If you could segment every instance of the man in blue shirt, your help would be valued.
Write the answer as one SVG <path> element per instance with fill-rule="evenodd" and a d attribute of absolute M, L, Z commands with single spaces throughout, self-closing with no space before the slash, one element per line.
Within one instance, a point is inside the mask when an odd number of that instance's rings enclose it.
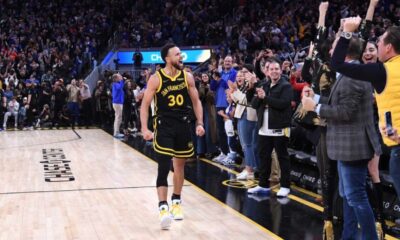
<path fill-rule="evenodd" d="M 115 112 L 114 129 L 113 137 L 117 138 L 122 138 L 124 135 L 119 132 L 121 123 L 122 121 L 122 112 L 124 100 L 124 80 L 121 74 L 117 73 L 112 76 L 113 83 L 112 86 L 112 100 L 113 108 Z"/>
<path fill-rule="evenodd" d="M 225 111 L 228 105 L 226 91 L 229 87 L 228 85 L 228 81 L 235 82 L 237 71 L 232 67 L 233 61 L 232 56 L 226 56 L 224 60 L 224 68 L 221 73 L 217 72 L 213 72 L 213 78 L 210 83 L 210 89 L 215 92 L 216 106 L 216 110 L 217 112 L 221 110 Z M 217 157 L 212 160 L 219 162 L 225 159 L 229 151 L 229 148 L 227 142 L 227 137 L 224 126 L 224 120 L 218 113 L 217 116 L 217 125 L 219 141 L 219 146 L 221 150 L 221 154 Z"/>

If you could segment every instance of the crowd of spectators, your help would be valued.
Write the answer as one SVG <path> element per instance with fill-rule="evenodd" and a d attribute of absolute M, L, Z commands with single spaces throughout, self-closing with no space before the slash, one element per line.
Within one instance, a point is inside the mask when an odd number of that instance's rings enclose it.
<path fill-rule="evenodd" d="M 96 63 L 99 56 L 99 51 L 103 51 L 111 34 L 113 9 L 108 1 L 95 1 L 91 0 L 75 1 L 20 1 L 6 0 L 0 3 L 0 92 L 1 106 L 0 113 L 2 122 L 1 127 L 6 128 L 8 116 L 14 116 L 14 126 L 23 128 L 39 126 L 38 122 L 49 121 L 55 124 L 61 119 L 66 119 L 59 115 L 69 109 L 64 107 L 69 102 L 68 95 L 71 89 L 68 85 L 75 79 L 82 78 Z M 14 97 L 19 104 L 8 104 Z M 88 96 L 80 96 L 79 99 L 83 101 Z M 68 110 L 76 113 L 76 108 Z M 79 86 L 88 86 L 83 83 Z M 114 1 L 115 5 L 120 2 Z M 18 116 L 14 112 L 19 112 Z"/>
<path fill-rule="evenodd" d="M 99 57 L 100 52 L 115 30 L 120 47 L 159 47 L 171 40 L 180 46 L 205 45 L 213 47 L 213 55 L 209 69 L 217 69 L 221 71 L 223 58 L 231 54 L 234 68 L 248 63 L 253 64 L 260 56 L 260 49 L 271 49 L 275 56 L 282 61 L 288 60 L 292 63 L 300 61 L 308 54 L 305 48 L 316 34 L 317 10 L 318 2 L 310 0 L 300 1 L 210 1 L 206 0 L 200 1 L 189 0 L 185 1 L 127 1 L 123 0 L 113 1 L 56 1 L 49 3 L 45 1 L 9 1 L 3 1 L 0 6 L 2 14 L 0 21 L 0 64 L 1 120 L 4 120 L 4 114 L 10 110 L 8 103 L 15 97 L 23 114 L 25 105 L 29 105 L 27 109 L 28 123 L 17 126 L 34 126 L 46 103 L 53 124 L 68 100 L 67 95 L 63 97 L 57 96 L 60 88 L 64 89 L 74 79 L 81 78 Z M 354 15 L 366 8 L 367 1 L 336 1 L 331 3 L 327 19 L 327 24 L 331 37 L 337 28 L 341 18 Z M 372 38 L 381 34 L 386 27 L 399 21 L 400 14 L 399 1 L 382 1 L 375 14 L 374 24 L 370 34 Z M 105 100 L 100 104 L 94 98 L 91 104 L 93 113 L 99 114 L 104 112 Z M 93 96 L 102 96 L 97 88 L 90 91 Z M 112 107 L 106 107 L 107 113 L 112 112 Z M 108 92 L 107 87 L 103 87 L 103 95 Z M 107 80 L 102 80 L 99 85 L 106 84 Z M 139 87 L 144 85 L 143 81 L 138 83 Z M 46 12 L 46 17 L 40 14 Z M 132 79 L 135 85 L 137 79 Z M 18 121 L 23 121 L 21 116 Z"/>
<path fill-rule="evenodd" d="M 115 112 L 113 86 L 117 85 L 112 72 L 106 71 L 93 90 L 82 78 L 96 63 L 110 38 L 120 47 L 143 48 L 153 47 L 158 48 L 171 41 L 180 46 L 202 45 L 212 47 L 212 56 L 207 66 L 194 71 L 186 66 L 185 71 L 192 72 L 195 78 L 204 113 L 205 136 L 194 139 L 196 154 L 227 165 L 235 164 L 242 156 L 245 168 L 236 179 L 252 179 L 256 170 L 261 168 L 257 147 L 258 135 L 266 136 L 287 137 L 286 130 L 291 126 L 290 144 L 300 150 L 315 154 L 315 143 L 305 135 L 304 127 L 297 124 L 289 117 L 299 106 L 302 95 L 312 92 L 312 79 L 306 79 L 302 71 L 306 57 L 313 57 L 313 51 L 308 47 L 318 34 L 319 1 L 309 0 L 274 0 L 270 1 L 242 0 L 235 1 L 225 0 L 146 0 L 130 1 L 126 0 L 104 1 L 85 0 L 79 1 L 36 1 L 0 0 L 0 129 L 16 128 L 29 129 L 40 127 L 52 127 L 84 125 L 88 127 L 94 123 L 102 127 L 111 127 Z M 137 77 L 125 72 L 118 81 L 120 94 L 118 116 L 122 124 L 122 134 L 116 128 L 113 136 L 136 134 L 140 129 L 139 112 L 140 104 L 149 76 L 162 66 L 154 68 L 143 68 Z M 272 132 L 262 128 L 263 122 L 257 120 L 267 115 L 270 119 L 280 114 L 261 106 L 258 110 L 252 99 L 255 95 L 264 97 L 263 84 L 256 90 L 255 83 L 264 83 L 272 79 L 286 81 L 292 86 L 290 93 L 278 98 L 283 101 L 290 98 L 290 106 L 281 115 L 277 125 L 281 132 Z M 349 1 L 337 0 L 329 2 L 329 10 L 326 15 L 326 41 L 332 43 L 340 26 L 341 19 L 365 13 L 369 2 L 361 0 Z M 389 26 L 400 24 L 400 0 L 382 0 L 377 6 L 367 39 L 375 42 Z M 291 167 L 282 165 L 282 187 L 289 189 L 288 173 Z M 267 104 L 281 108 L 285 103 L 276 101 Z M 260 162 L 268 162 L 268 173 L 272 171 L 271 166 L 272 157 Z M 275 146 L 279 159 L 282 152 L 279 148 Z M 320 47 L 320 55 L 329 50 Z M 277 194 L 288 195 L 289 190 Z"/>
<path fill-rule="evenodd" d="M 121 47 L 161 47 L 167 41 L 173 42 L 180 46 L 204 45 L 213 47 L 218 55 L 224 56 L 228 54 L 234 55 L 237 63 L 251 63 L 254 58 L 254 53 L 263 48 L 269 48 L 275 51 L 281 60 L 295 57 L 296 53 L 300 53 L 300 57 L 305 56 L 305 52 L 301 50 L 309 45 L 316 33 L 316 24 L 318 20 L 318 7 L 319 1 L 309 0 L 279 1 L 281 0 L 265 1 L 246 0 L 240 1 L 215 1 L 207 0 L 197 1 L 193 0 L 181 1 L 173 0 L 165 1 L 150 0 L 152 1 L 137 1 L 132 9 L 125 9 L 121 14 L 121 22 L 117 29 Z M 350 16 L 354 16 L 368 8 L 368 1 L 349 1 L 340 0 L 331 2 L 326 24 L 329 28 L 329 32 L 333 37 L 333 31 L 337 30 L 340 24 L 340 19 Z M 392 23 L 398 24 L 400 17 L 399 1 L 392 0 L 383 1 L 375 13 L 374 26 L 370 36 L 379 35 Z"/>

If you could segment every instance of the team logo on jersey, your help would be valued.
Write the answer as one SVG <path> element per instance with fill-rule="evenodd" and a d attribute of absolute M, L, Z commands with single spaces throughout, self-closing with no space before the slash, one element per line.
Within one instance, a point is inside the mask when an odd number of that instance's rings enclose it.
<path fill-rule="evenodd" d="M 193 147 L 193 143 L 191 142 L 189 142 L 188 145 L 189 148 L 192 148 Z"/>

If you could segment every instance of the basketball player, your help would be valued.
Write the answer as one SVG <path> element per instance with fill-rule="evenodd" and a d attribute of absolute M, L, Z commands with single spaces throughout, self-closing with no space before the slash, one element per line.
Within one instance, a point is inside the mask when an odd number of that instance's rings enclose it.
<path fill-rule="evenodd" d="M 143 138 L 147 140 L 153 139 L 153 146 L 157 155 L 156 159 L 158 162 L 157 191 L 159 200 L 159 207 L 161 226 L 162 229 L 169 229 L 172 219 L 179 220 L 183 220 L 183 215 L 181 207 L 181 193 L 184 180 L 184 167 L 186 159 L 194 156 L 194 149 L 191 134 L 191 119 L 193 109 L 196 117 L 196 135 L 200 136 L 204 135 L 202 108 L 201 104 L 192 74 L 184 71 L 181 53 L 179 48 L 173 44 L 167 44 L 161 50 L 161 56 L 166 66 L 158 71 L 150 77 L 143 99 L 140 112 Z M 171 158 L 172 158 L 174 172 L 173 183 L 172 205 L 170 210 L 167 201 L 167 192 L 168 186 L 167 177 L 170 170 Z M 154 98 L 154 117 L 153 121 L 154 133 L 148 129 L 149 106 Z"/>

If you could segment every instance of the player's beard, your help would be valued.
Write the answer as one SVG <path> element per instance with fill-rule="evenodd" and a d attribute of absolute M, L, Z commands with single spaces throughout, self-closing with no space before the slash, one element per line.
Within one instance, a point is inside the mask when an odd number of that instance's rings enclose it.
<path fill-rule="evenodd" d="M 177 62 L 175 63 L 173 63 L 172 66 L 177 69 L 179 70 L 183 70 L 184 68 L 184 67 L 183 63 Z"/>

